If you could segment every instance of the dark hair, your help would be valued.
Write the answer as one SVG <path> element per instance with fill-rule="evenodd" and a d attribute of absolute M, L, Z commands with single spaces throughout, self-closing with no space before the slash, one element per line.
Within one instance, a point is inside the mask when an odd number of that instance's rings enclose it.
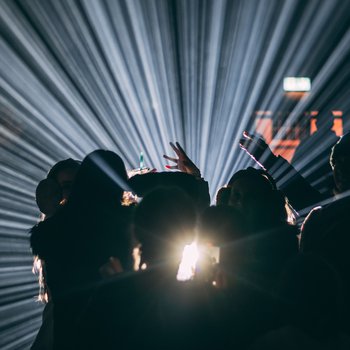
<path fill-rule="evenodd" d="M 62 171 L 68 169 L 78 169 L 81 163 L 81 161 L 75 160 L 71 158 L 69 158 L 64 160 L 63 160 L 56 163 L 49 171 L 47 175 L 47 178 L 57 180 L 57 175 Z"/>
<path fill-rule="evenodd" d="M 248 168 L 237 172 L 232 176 L 229 182 L 228 187 L 232 186 L 234 182 L 241 178 L 249 179 L 253 181 L 257 192 L 264 196 L 264 201 L 260 203 L 260 212 L 255 214 L 259 214 L 257 218 L 257 222 L 272 222 L 274 221 L 284 223 L 289 222 L 295 225 L 295 218 L 294 213 L 288 201 L 283 192 L 277 189 L 276 183 L 272 176 L 267 172 L 263 170 L 250 167 Z M 261 196 L 257 196 L 259 199 Z"/>
<path fill-rule="evenodd" d="M 228 206 L 231 192 L 231 188 L 229 187 L 221 187 L 218 191 L 216 195 L 216 205 L 219 206 Z"/>
<path fill-rule="evenodd" d="M 47 178 L 40 181 L 36 189 L 36 202 L 40 211 L 46 215 L 51 215 L 57 210 L 62 199 L 62 190 L 57 181 L 51 178 Z"/>
<path fill-rule="evenodd" d="M 335 164 L 336 158 L 340 156 L 345 156 L 349 157 L 350 155 L 350 132 L 347 132 L 347 133 L 343 135 L 337 143 L 333 146 L 330 158 L 330 163 L 332 167 L 333 168 Z"/>
<path fill-rule="evenodd" d="M 240 178 L 245 177 L 253 178 L 256 182 L 258 184 L 267 191 L 272 190 L 276 190 L 277 188 L 275 180 L 272 178 L 270 174 L 265 171 L 261 169 L 257 169 L 250 167 L 246 169 L 237 171 L 237 172 L 233 174 L 233 175 L 229 181 L 228 186 L 232 186 L 233 183 Z"/>
<path fill-rule="evenodd" d="M 157 173 L 149 173 L 140 175 L 136 175 L 129 179 L 129 183 L 136 194 L 141 198 L 151 191 L 159 187 L 167 188 L 172 187 L 177 187 L 184 191 L 193 201 L 197 208 L 197 209 L 202 210 L 210 205 L 210 199 L 207 182 L 197 179 L 192 175 L 180 172 L 161 172 Z"/>
<path fill-rule="evenodd" d="M 71 193 L 70 202 L 75 201 L 90 203 L 95 203 L 95 207 L 101 199 L 103 201 L 111 201 L 120 202 L 122 197 L 123 191 L 127 189 L 127 183 L 128 179 L 127 174 L 123 160 L 115 153 L 111 151 L 101 150 L 96 150 L 87 155 L 81 164 Z"/>

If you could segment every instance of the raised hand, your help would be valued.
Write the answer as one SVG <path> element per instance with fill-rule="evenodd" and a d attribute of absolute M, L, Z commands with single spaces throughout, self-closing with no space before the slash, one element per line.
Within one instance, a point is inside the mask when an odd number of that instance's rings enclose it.
<path fill-rule="evenodd" d="M 177 169 L 185 173 L 190 174 L 196 177 L 201 177 L 201 174 L 199 169 L 198 168 L 187 155 L 186 153 L 178 142 L 177 141 L 175 146 L 171 141 L 170 145 L 174 151 L 177 157 L 177 158 L 172 157 L 165 155 L 163 155 L 164 158 L 171 161 L 175 163 L 175 165 L 165 165 L 166 169 Z"/>
<path fill-rule="evenodd" d="M 270 166 L 272 161 L 276 158 L 270 148 L 265 141 L 261 138 L 250 134 L 246 131 L 243 132 L 243 138 L 241 139 L 239 144 L 241 148 L 247 152 L 251 158 L 255 160 L 261 167 L 267 170 Z"/>

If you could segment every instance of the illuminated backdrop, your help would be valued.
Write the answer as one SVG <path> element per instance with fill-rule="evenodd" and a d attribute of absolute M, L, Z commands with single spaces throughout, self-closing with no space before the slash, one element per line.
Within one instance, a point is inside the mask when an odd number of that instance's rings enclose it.
<path fill-rule="evenodd" d="M 35 187 L 55 162 L 69 157 L 80 159 L 96 148 L 110 149 L 121 155 L 130 169 L 138 166 L 139 152 L 143 151 L 146 166 L 164 169 L 163 153 L 172 154 L 168 141 L 179 141 L 202 171 L 203 176 L 209 181 L 212 195 L 225 183 L 234 171 L 247 165 L 249 160 L 236 146 L 243 129 L 255 129 L 256 111 L 288 111 L 287 122 L 294 122 L 307 111 L 323 108 L 342 110 L 344 128 L 348 128 L 350 65 L 350 1 L 290 0 L 195 1 L 135 0 L 116 1 L 28 0 L 1 0 L 0 5 L 0 204 L 0 349 L 28 348 L 40 324 L 41 307 L 33 301 L 37 288 L 32 272 L 27 230 L 39 219 L 34 198 Z M 283 93 L 283 78 L 292 76 L 311 77 L 312 92 L 297 100 L 287 100 Z M 284 139 L 284 132 L 282 127 L 275 139 Z"/>

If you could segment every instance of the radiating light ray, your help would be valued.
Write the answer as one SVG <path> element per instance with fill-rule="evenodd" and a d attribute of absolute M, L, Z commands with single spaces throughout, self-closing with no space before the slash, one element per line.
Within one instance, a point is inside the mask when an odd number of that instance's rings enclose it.
<path fill-rule="evenodd" d="M 350 28 L 343 37 L 341 41 L 338 45 L 334 50 L 331 55 L 327 60 L 318 74 L 313 81 L 312 95 L 316 95 L 321 92 L 319 91 L 325 88 L 325 84 L 327 87 L 327 91 L 333 92 L 330 85 L 326 85 L 327 82 L 334 73 L 335 70 L 339 68 L 339 65 L 349 53 L 350 45 Z M 302 112 L 305 108 L 309 102 L 307 99 L 302 99 L 296 106 L 290 115 L 290 120 L 295 120 Z M 278 132 L 275 138 L 280 138 L 284 137 L 283 132 Z"/>
<path fill-rule="evenodd" d="M 325 206 L 335 201 L 335 200 L 339 200 L 350 196 L 350 190 L 349 190 L 335 196 L 336 197 L 331 197 L 324 200 L 318 203 L 317 202 L 317 206 Z M 305 208 L 299 212 L 301 216 L 306 216 L 315 206 L 311 206 L 309 207 Z"/>
<path fill-rule="evenodd" d="M 1 86 L 12 99 L 15 100 L 18 105 L 12 109 L 12 112 L 16 112 L 17 116 L 19 113 L 22 121 L 27 123 L 31 130 L 36 130 L 43 139 L 43 141 L 51 136 L 52 140 L 47 140 L 49 145 L 52 143 L 56 150 L 61 148 L 64 149 L 63 145 L 70 147 L 72 140 L 66 139 L 61 146 L 59 141 L 63 136 L 66 130 L 76 126 L 66 122 L 64 118 L 61 122 L 61 126 L 66 128 L 62 129 L 54 122 L 56 118 L 58 121 L 60 116 L 59 114 L 60 110 L 55 108 L 57 106 L 46 103 L 45 99 L 42 101 L 43 109 L 47 113 L 43 114 L 38 113 L 36 106 L 32 104 L 38 102 L 31 101 L 27 101 L 23 95 L 23 93 L 15 91 L 10 85 L 3 81 L 2 82 Z M 32 85 L 26 87 L 26 92 L 33 91 L 35 87 L 32 80 L 33 75 L 28 75 L 26 71 L 24 71 L 21 76 L 26 78 L 30 81 L 32 81 Z M 41 88 L 35 96 L 40 96 L 45 94 Z M 16 82 L 24 83 L 25 80 L 19 77 Z M 9 59 L 13 64 L 13 55 Z M 20 110 L 23 108 L 25 109 L 25 113 Z M 48 112 L 52 119 L 48 118 Z M 29 115 L 35 118 L 28 118 Z M 12 79 L 17 78 L 12 75 Z M 56 137 L 52 138 L 52 133 Z M 7 106 L 10 108 L 13 106 Z M 73 131 L 73 137 L 75 136 Z M 71 152 L 73 152 L 75 146 Z"/>
<path fill-rule="evenodd" d="M 334 78 L 331 84 L 326 84 L 334 74 L 336 69 L 339 69 L 340 62 L 344 61 L 345 57 L 349 55 L 349 50 L 350 46 L 348 36 L 349 31 L 347 31 L 345 35 L 342 37 L 340 42 L 326 62 L 319 73 L 316 77 L 314 83 L 313 92 L 311 95 L 312 98 L 326 91 L 330 95 L 332 94 L 339 83 Z M 318 30 L 315 30 L 314 25 L 308 32 L 309 36 L 313 33 L 312 40 L 305 41 L 311 46 L 314 46 L 312 41 L 319 42 L 318 38 L 319 36 L 319 31 L 326 22 L 329 21 L 331 16 L 333 15 L 332 10 L 334 10 L 334 3 L 328 3 L 321 9 L 323 14 L 316 18 L 315 20 Z M 301 114 L 310 104 L 311 98 L 302 99 L 295 107 L 286 121 L 286 123 L 291 123 L 297 120 Z M 306 173 L 312 172 L 309 166 L 310 162 L 320 150 L 320 148 L 318 148 L 317 152 L 311 152 L 307 154 L 302 162 L 299 166 Z M 299 50 L 300 54 L 294 55 L 294 58 L 293 62 L 294 66 L 301 61 L 300 57 L 302 53 L 305 58 L 306 54 L 304 50 Z M 285 135 L 285 130 L 281 129 L 274 138 L 282 140 Z M 268 109 L 273 109 L 277 106 L 268 105 Z M 279 96 L 274 99 L 280 103 L 281 99 Z M 343 10 L 338 8 L 338 15 Z M 310 61 L 306 64 L 310 67 Z M 315 165 L 314 170 L 319 166 Z M 310 53 L 315 56 L 315 52 Z M 319 145 L 322 147 L 327 145 Z M 301 70 L 305 71 L 305 68 Z M 285 179 L 287 182 L 288 178 Z"/>
<path fill-rule="evenodd" d="M 42 45 L 38 44 L 37 46 L 32 45 L 39 40 L 28 25 L 24 24 L 25 30 L 21 31 L 10 22 L 9 25 L 13 32 L 18 33 L 17 38 L 29 54 L 35 61 L 36 65 L 40 65 L 40 71 L 44 70 L 47 78 L 49 78 L 51 82 L 55 86 L 68 102 L 68 106 L 74 110 L 76 114 L 82 116 L 80 117 L 88 123 L 93 128 L 89 130 L 93 135 L 92 139 L 100 140 L 101 144 L 106 144 L 106 134 L 99 128 L 95 118 L 93 118 L 90 111 L 86 108 L 86 104 L 79 97 L 79 93 L 73 90 L 69 95 L 69 93 L 72 89 L 70 82 L 65 78 L 64 74 L 59 74 L 60 71 L 56 65 L 51 63 L 56 61 L 50 57 L 46 50 L 42 48 Z M 10 16 L 8 16 L 3 19 L 9 21 Z M 48 57 L 42 56 L 44 51 Z"/>
<path fill-rule="evenodd" d="M 36 186 L 37 184 L 37 182 L 33 179 L 29 178 L 28 175 L 25 175 L 21 173 L 19 173 L 14 170 L 7 165 L 5 164 L 3 164 L 0 170 L 0 174 L 1 174 L 4 176 L 10 177 L 10 178 L 14 179 L 15 183 L 21 182 L 24 186 Z M 32 193 L 29 194 L 32 195 Z"/>
<path fill-rule="evenodd" d="M 286 72 L 291 72 L 292 75 L 298 74 L 301 75 L 305 72 L 309 72 L 313 61 L 309 59 L 310 55 L 317 55 L 320 51 L 311 49 L 309 50 L 302 50 L 301 48 L 306 46 L 314 48 L 320 41 L 319 36 L 320 30 L 324 34 L 325 25 L 330 21 L 334 8 L 338 5 L 334 2 L 324 2 L 323 6 L 320 9 L 318 2 L 307 2 L 306 7 L 301 16 L 293 34 L 284 53 L 284 57 L 274 75 L 271 88 L 268 91 L 261 106 L 262 111 L 269 109 L 275 111 L 281 103 L 280 95 L 277 91 L 281 89 L 281 82 L 286 74 Z M 317 9 L 321 15 L 315 16 Z"/>
<path fill-rule="evenodd" d="M 22 199 L 24 198 L 19 198 L 18 194 L 15 195 L 4 191 L 0 189 L 0 194 L 1 198 L 0 203 L 1 207 L 6 208 L 14 207 L 15 208 L 22 209 L 26 212 L 34 211 L 33 208 L 33 197 L 28 200 Z"/>
<path fill-rule="evenodd" d="M 323 66 L 313 82 L 313 90 L 311 94 L 311 97 L 320 93 L 320 92 L 325 90 L 325 86 L 327 86 L 327 91 L 331 94 L 333 93 L 333 89 L 332 85 L 336 85 L 338 83 L 333 81 L 333 84 L 327 84 L 327 83 L 335 72 L 339 67 L 340 62 L 344 61 L 344 57 L 349 56 L 350 46 L 350 28 L 343 37 Z M 309 99 L 302 99 L 294 108 L 291 112 L 289 117 L 287 118 L 286 123 L 291 123 L 297 120 L 302 113 L 307 108 L 310 103 Z M 298 162 L 298 167 L 302 170 L 309 167 L 310 163 L 321 150 L 320 147 L 327 147 L 327 139 L 324 144 L 320 145 L 312 152 L 306 154 L 303 160 Z M 275 136 L 276 140 L 282 139 L 285 135 L 285 130 L 281 129 Z M 307 172 L 311 172 L 310 168 Z"/>
<path fill-rule="evenodd" d="M 251 113 L 254 109 L 256 103 L 262 91 L 263 84 L 268 77 L 268 73 L 278 49 L 283 39 L 283 33 L 287 30 L 295 4 L 294 2 L 285 2 L 277 19 L 277 23 L 273 30 L 273 33 L 263 58 L 259 63 L 258 71 L 256 76 L 254 76 L 254 84 L 251 91 L 245 93 L 246 100 L 239 99 L 242 106 L 238 107 L 238 111 L 242 116 L 238 121 L 233 140 L 231 141 L 231 145 L 237 145 L 244 129 L 249 122 Z M 242 164 L 241 163 L 243 157 L 244 157 L 243 153 L 239 154 L 237 158 L 233 160 L 233 155 L 237 154 L 233 152 L 230 153 L 226 152 L 229 156 L 223 169 L 223 174 L 226 174 L 233 163 L 234 165 L 233 169 L 231 168 L 232 173 L 241 168 Z M 242 74 L 248 74 L 251 67 L 243 65 L 242 70 Z M 254 50 L 255 48 L 252 43 L 250 49 L 251 50 L 250 55 L 254 56 L 255 51 Z M 236 112 L 236 108 L 233 108 L 232 114 Z M 252 76 L 251 79 L 246 79 L 251 83 Z M 246 82 L 242 83 L 247 86 Z M 264 10 L 262 15 L 265 15 Z M 258 53 L 255 54 L 257 57 Z"/>
<path fill-rule="evenodd" d="M 127 113 L 130 119 L 125 118 L 126 123 L 131 123 L 127 120 L 134 121 L 129 130 L 137 130 L 138 134 L 135 139 L 135 144 L 139 144 L 138 151 L 141 149 L 148 154 L 153 156 L 158 152 L 154 146 L 152 130 L 156 134 L 157 130 L 147 125 L 147 121 L 142 117 L 144 106 L 150 111 L 149 100 L 144 90 L 135 89 L 132 81 L 139 82 L 141 86 L 144 81 L 142 74 L 140 72 L 134 80 L 132 75 L 139 71 L 140 65 L 136 62 L 132 65 L 134 57 L 137 57 L 137 53 L 133 52 L 128 53 L 129 62 L 125 60 L 119 44 L 115 39 L 112 23 L 109 24 L 108 15 L 106 19 L 106 13 L 100 11 L 106 11 L 101 7 L 99 3 L 95 3 L 95 8 L 88 7 L 87 11 L 91 12 L 92 24 L 98 26 L 96 32 L 100 35 L 105 35 L 104 40 L 100 40 L 103 47 L 115 80 L 122 89 L 122 96 L 126 101 L 128 108 L 132 110 Z M 96 13 L 103 18 L 97 24 L 94 18 Z M 121 30 L 124 31 L 123 24 L 124 19 L 121 18 Z M 114 13 L 118 14 L 123 12 L 114 8 Z M 133 96 L 134 92 L 143 94 L 140 96 Z M 125 35 L 131 35 L 126 30 Z M 131 80 L 128 74 L 130 69 Z M 120 3 L 112 3 L 116 6 Z M 114 64 L 118 60 L 118 65 Z M 159 167 L 159 162 L 155 167 Z M 127 67 L 128 63 L 131 67 Z M 129 47 L 130 50 L 134 49 Z"/>
<path fill-rule="evenodd" d="M 16 212 L 11 210 L 6 210 L 0 209 L 0 215 L 3 216 L 12 217 L 10 216 L 15 217 L 23 221 L 24 221 L 27 219 L 29 224 L 34 221 L 33 220 L 37 219 L 35 217 L 23 214 L 20 215 Z"/>
<path fill-rule="evenodd" d="M 2 0 L 0 6 L 0 245 L 4 244 L 5 256 L 0 257 L 0 276 L 14 288 L 12 296 L 28 300 L 24 316 L 16 304 L 10 303 L 7 312 L 18 319 L 10 325 L 4 321 L 0 329 L 0 348 L 5 349 L 28 348 L 40 322 L 40 306 L 31 304 L 37 292 L 34 276 L 26 277 L 17 266 L 30 266 L 31 260 L 27 229 L 37 221 L 38 214 L 34 201 L 36 185 L 56 161 L 67 158 L 83 159 L 86 154 L 98 148 L 105 148 L 117 152 L 125 161 L 127 168 L 138 168 L 139 153 L 143 150 L 146 166 L 163 169 L 162 153 L 172 152 L 167 141 L 179 141 L 209 181 L 212 197 L 220 185 L 226 184 L 233 172 L 250 164 L 250 158 L 237 147 L 243 129 L 254 130 L 252 115 L 256 109 L 277 111 L 291 108 L 286 125 L 295 121 L 314 104 L 343 110 L 345 128 L 350 127 L 348 117 L 350 110 L 348 81 L 350 76 L 349 58 L 350 52 L 349 35 L 350 1 L 257 0 L 233 1 L 179 0 L 175 1 L 139 0 L 29 0 Z M 286 102 L 281 92 L 283 77 L 289 74 L 311 76 L 313 85 L 312 93 L 294 105 Z M 304 170 L 308 168 L 311 153 L 301 165 Z M 275 141 L 285 136 L 286 129 L 275 135 Z M 12 280 L 7 269 L 12 265 L 14 269 Z M 21 281 L 26 284 L 22 296 L 20 287 Z M 31 299 L 29 286 L 31 277 L 33 286 Z"/>

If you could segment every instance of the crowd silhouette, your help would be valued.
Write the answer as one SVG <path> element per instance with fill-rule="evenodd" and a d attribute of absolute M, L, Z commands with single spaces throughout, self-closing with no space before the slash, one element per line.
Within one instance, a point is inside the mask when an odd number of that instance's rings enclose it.
<path fill-rule="evenodd" d="M 218 190 L 215 205 L 211 206 L 208 185 L 181 145 L 170 143 L 176 155 L 163 157 L 174 164 L 166 167 L 175 172 L 136 171 L 136 175 L 129 177 L 122 159 L 112 151 L 97 150 L 87 155 L 82 162 L 70 159 L 58 162 L 38 185 L 36 193 L 37 204 L 42 214 L 41 221 L 30 230 L 31 247 L 40 276 L 41 298 L 46 303 L 42 326 L 31 349 L 350 349 L 350 256 L 347 251 L 350 244 L 350 133 L 345 134 L 332 148 L 330 159 L 334 187 L 320 193 L 290 164 L 280 156 L 276 157 L 264 140 L 245 132 L 239 145 L 262 169 L 248 168 L 234 173 L 228 183 Z M 309 213 L 301 226 L 297 224 L 298 212 L 306 208 Z M 324 203 L 325 193 L 333 192 L 335 196 Z"/>

